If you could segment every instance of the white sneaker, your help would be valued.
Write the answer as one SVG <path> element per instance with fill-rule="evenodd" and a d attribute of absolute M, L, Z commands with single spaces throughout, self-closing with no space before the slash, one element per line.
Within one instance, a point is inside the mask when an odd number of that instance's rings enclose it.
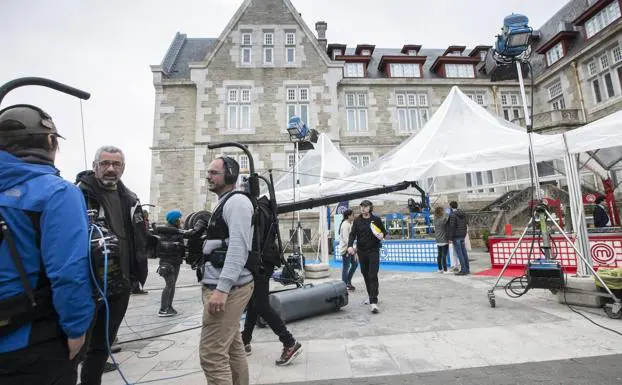
<path fill-rule="evenodd" d="M 369 303 L 369 299 L 365 299 L 363 303 L 364 305 L 368 305 Z"/>
<path fill-rule="evenodd" d="M 379 311 L 377 304 L 371 304 L 371 312 L 375 314 L 377 314 Z"/>
<path fill-rule="evenodd" d="M 443 270 L 438 270 L 439 275 L 440 274 L 443 274 Z"/>

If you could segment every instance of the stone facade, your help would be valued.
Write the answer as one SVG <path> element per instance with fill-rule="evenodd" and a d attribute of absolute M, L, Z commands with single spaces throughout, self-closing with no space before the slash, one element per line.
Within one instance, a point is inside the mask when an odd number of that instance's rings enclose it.
<path fill-rule="evenodd" d="M 483 61 L 474 65 L 474 76 L 470 78 L 445 78 L 442 72 L 431 68 L 436 59 L 447 54 L 446 49 L 422 49 L 416 54 L 427 57 L 418 78 L 393 78 L 376 69 L 383 55 L 406 55 L 398 50 L 375 48 L 364 77 L 344 77 L 347 60 L 333 60 L 326 38 L 326 23 L 316 24 L 317 38 L 304 22 L 289 0 L 245 0 L 218 39 L 192 39 L 177 33 L 161 65 L 151 66 L 156 91 L 151 193 L 151 201 L 157 205 L 150 216 L 157 222 L 168 209 L 179 208 L 185 213 L 210 208 L 214 198 L 206 191 L 205 172 L 208 163 L 219 154 L 232 155 L 244 164 L 242 153 L 236 149 L 208 150 L 206 144 L 225 141 L 237 141 L 248 145 L 257 170 L 287 170 L 293 147 L 285 131 L 290 114 L 304 115 L 309 126 L 325 133 L 356 161 L 364 163 L 377 159 L 414 133 L 418 129 L 400 130 L 398 94 L 425 95 L 418 113 L 421 125 L 435 112 L 455 84 L 494 114 L 524 124 L 524 114 L 517 81 L 492 82 L 483 69 Z M 593 38 L 585 39 L 581 27 L 573 27 L 574 37 L 567 42 L 566 55 L 553 65 L 547 66 L 546 53 L 533 53 L 534 83 L 534 129 L 547 132 L 560 132 L 592 121 L 622 108 L 622 69 L 618 72 L 613 49 L 622 46 L 621 22 L 618 18 Z M 458 199 L 466 209 L 479 209 L 509 190 L 528 187 L 529 170 L 526 166 L 419 182 L 434 194 L 443 191 L 431 199 L 439 204 Z M 588 9 L 584 0 L 572 0 L 540 28 L 540 41 L 534 44 L 535 51 Z M 600 59 L 603 53 L 608 51 L 615 95 L 597 102 L 593 95 L 593 79 L 604 74 L 589 74 L 589 62 Z M 381 211 L 404 211 L 405 202 L 385 204 Z M 359 125 L 364 120 L 365 130 L 349 130 L 353 116 Z M 561 89 L 562 106 L 557 93 L 552 100 L 550 91 L 558 82 Z M 491 47 L 479 46 L 468 54 L 474 58 Z M 476 187 L 490 183 L 506 183 L 500 187 Z M 341 54 L 358 56 L 351 47 Z M 550 165 L 556 169 L 564 169 L 560 161 Z M 457 56 L 467 57 L 464 46 Z M 347 110 L 354 108 L 357 115 L 350 116 Z M 526 80 L 528 97 L 531 84 Z M 315 223 L 304 225 L 315 230 Z"/>

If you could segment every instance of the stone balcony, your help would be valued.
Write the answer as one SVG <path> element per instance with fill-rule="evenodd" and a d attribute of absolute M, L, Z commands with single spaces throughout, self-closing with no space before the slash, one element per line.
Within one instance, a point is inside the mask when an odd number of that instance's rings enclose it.
<path fill-rule="evenodd" d="M 565 131 L 579 126 L 585 124 L 580 109 L 565 109 L 563 110 L 555 110 L 538 113 L 533 115 L 533 125 L 534 131 L 540 131 L 557 130 L 561 129 Z M 512 123 L 525 127 L 525 119 L 521 118 L 512 120 Z"/>

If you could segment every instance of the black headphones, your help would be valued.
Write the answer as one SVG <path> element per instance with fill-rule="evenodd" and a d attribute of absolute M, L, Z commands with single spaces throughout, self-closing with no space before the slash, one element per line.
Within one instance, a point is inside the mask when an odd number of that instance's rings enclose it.
<path fill-rule="evenodd" d="M 217 158 L 223 160 L 225 172 L 224 177 L 224 182 L 227 184 L 236 184 L 239 174 L 240 167 L 237 161 L 230 157 L 226 156 L 222 156 Z"/>

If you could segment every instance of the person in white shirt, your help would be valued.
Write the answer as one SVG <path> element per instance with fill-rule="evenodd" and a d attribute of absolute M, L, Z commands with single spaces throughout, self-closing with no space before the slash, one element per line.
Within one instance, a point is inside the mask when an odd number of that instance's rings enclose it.
<path fill-rule="evenodd" d="M 346 209 L 343 214 L 343 220 L 341 223 L 339 231 L 339 252 L 342 257 L 343 264 L 342 269 L 342 279 L 344 283 L 346 283 L 348 290 L 354 291 L 355 287 L 351 283 L 352 278 L 358 266 L 358 258 L 356 254 L 351 255 L 347 252 L 349 236 L 354 218 L 353 211 L 350 209 Z"/>

